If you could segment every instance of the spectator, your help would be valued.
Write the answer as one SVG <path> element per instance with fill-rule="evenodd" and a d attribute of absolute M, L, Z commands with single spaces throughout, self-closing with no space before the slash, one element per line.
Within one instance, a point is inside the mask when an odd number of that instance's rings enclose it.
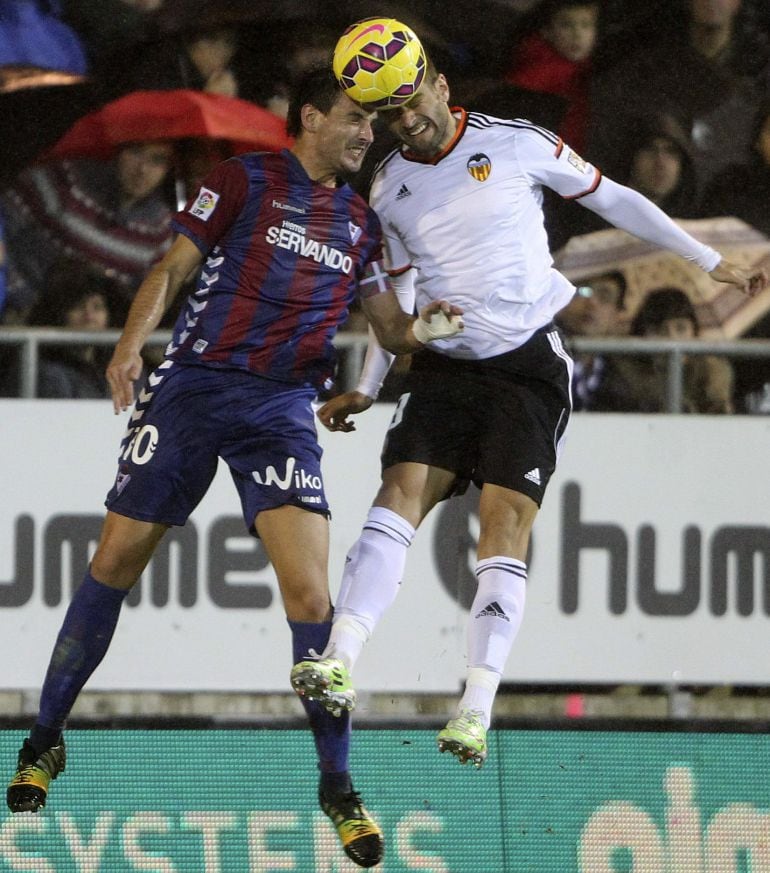
<path fill-rule="evenodd" d="M 575 295 L 567 306 L 558 313 L 555 320 L 567 337 L 579 337 L 596 338 L 622 335 L 627 332 L 623 320 L 626 285 L 624 275 L 617 270 L 583 279 L 578 286 Z M 577 411 L 590 409 L 595 395 L 599 390 L 606 372 L 607 360 L 604 356 L 590 353 L 573 354 L 574 364 L 572 380 L 573 408 Z"/>
<path fill-rule="evenodd" d="M 597 39 L 599 12 L 599 0 L 545 0 L 538 12 L 542 23 L 537 32 L 523 39 L 516 48 L 514 60 L 505 78 L 510 83 L 532 91 L 539 91 L 560 96 L 567 99 L 566 115 L 558 131 L 562 138 L 580 152 L 585 147 L 589 97 L 588 89 L 591 72 L 591 58 Z"/>
<path fill-rule="evenodd" d="M 693 141 L 699 184 L 704 187 L 716 173 L 731 163 L 745 163 L 748 157 L 753 116 L 767 90 L 770 73 L 770 57 L 767 35 L 751 28 L 746 15 L 742 14 L 742 0 L 681 0 L 662 12 L 656 37 L 650 45 L 642 44 L 628 59 L 617 64 L 594 80 L 589 154 L 611 175 L 619 175 L 616 161 L 628 147 L 626 133 L 629 118 L 661 111 L 674 115 Z"/>
<path fill-rule="evenodd" d="M 727 215 L 738 217 L 770 237 L 770 211 L 767 206 L 770 201 L 770 98 L 757 113 L 751 144 L 751 156 L 748 164 L 731 166 L 718 175 L 713 181 L 704 198 L 702 214 L 707 217 Z"/>
<path fill-rule="evenodd" d="M 109 162 L 59 161 L 32 167 L 20 174 L 15 183 L 0 199 L 5 229 L 8 263 L 8 307 L 15 310 L 22 320 L 43 293 L 46 273 L 65 254 L 88 264 L 107 277 L 117 280 L 122 291 L 121 309 L 125 310 L 147 269 L 167 248 L 171 240 L 170 209 L 161 190 L 172 163 L 173 147 L 170 142 L 129 143 L 120 149 L 115 159 Z"/>
<path fill-rule="evenodd" d="M 32 310 L 28 320 L 29 326 L 64 328 L 80 331 L 101 331 L 111 327 L 110 301 L 114 292 L 113 282 L 84 269 L 78 262 L 65 258 L 54 266 L 47 277 L 47 293 Z M 44 344 L 40 350 L 36 396 L 43 398 L 79 398 L 98 399 L 111 397 L 105 371 L 111 352 L 110 347 L 98 345 L 68 345 L 56 346 Z M 3 380 L 2 396 L 19 396 L 20 370 L 17 362 L 7 370 Z"/>
<path fill-rule="evenodd" d="M 64 18 L 75 30 L 82 40 L 94 77 L 108 89 L 115 69 L 124 69 L 127 51 L 133 51 L 134 47 L 150 38 L 152 34 L 155 15 L 162 5 L 162 0 L 74 0 L 64 0 Z"/>
<path fill-rule="evenodd" d="M 88 65 L 85 50 L 77 34 L 60 19 L 61 3 L 57 0 L 0 0 L 0 84 L 5 86 L 20 79 L 42 71 L 60 71 L 79 76 L 86 74 Z"/>
<path fill-rule="evenodd" d="M 685 132 L 673 117 L 666 115 L 657 115 L 639 120 L 636 130 L 636 147 L 630 154 L 630 159 L 625 175 L 628 185 L 643 194 L 672 217 L 691 218 L 696 216 L 697 182 L 691 143 Z"/>
<path fill-rule="evenodd" d="M 590 408 L 594 411 L 615 412 L 665 412 L 668 408 L 668 356 L 664 354 L 648 356 L 613 356 L 608 363 L 604 377 Z M 685 356 L 683 378 L 683 413 L 721 414 L 734 412 L 733 393 L 733 372 L 729 361 L 721 357 L 701 355 Z M 685 293 L 679 289 L 667 287 L 650 291 L 632 321 L 630 332 L 632 336 L 678 340 L 688 340 L 697 337 L 699 332 L 697 319 L 693 305 Z"/>

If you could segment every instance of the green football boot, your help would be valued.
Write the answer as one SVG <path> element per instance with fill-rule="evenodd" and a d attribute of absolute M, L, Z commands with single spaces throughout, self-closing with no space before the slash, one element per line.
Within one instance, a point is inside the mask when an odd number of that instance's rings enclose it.
<path fill-rule="evenodd" d="M 440 731 L 437 738 L 438 747 L 440 752 L 450 751 L 463 764 L 471 761 L 476 768 L 481 768 L 487 756 L 486 729 L 481 719 L 482 713 L 475 710 L 462 710 L 459 715 L 449 720 L 445 728 Z"/>
<path fill-rule="evenodd" d="M 293 689 L 301 697 L 317 701 L 328 711 L 339 717 L 343 711 L 352 711 L 356 704 L 356 693 L 352 685 L 350 674 L 342 661 L 334 658 L 326 658 L 315 661 L 311 660 L 298 662 L 291 670 L 290 679 Z"/>

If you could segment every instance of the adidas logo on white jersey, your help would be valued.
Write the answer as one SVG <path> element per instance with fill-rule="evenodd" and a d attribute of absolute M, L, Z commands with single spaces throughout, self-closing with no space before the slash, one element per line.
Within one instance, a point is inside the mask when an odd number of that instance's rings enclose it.
<path fill-rule="evenodd" d="M 525 474 L 524 478 L 530 481 L 539 486 L 542 484 L 540 475 L 539 468 L 535 468 Z"/>
<path fill-rule="evenodd" d="M 406 185 L 407 184 L 402 184 L 396 195 L 395 199 L 398 200 L 402 199 L 407 196 L 411 196 L 411 192 Z"/>

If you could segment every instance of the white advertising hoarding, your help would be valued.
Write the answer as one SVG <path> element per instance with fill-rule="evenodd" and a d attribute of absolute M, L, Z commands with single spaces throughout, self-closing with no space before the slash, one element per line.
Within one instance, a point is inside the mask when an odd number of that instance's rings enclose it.
<path fill-rule="evenodd" d="M 504 674 L 504 681 L 534 683 L 698 683 L 767 684 L 770 680 L 770 421 L 762 418 L 581 415 L 573 418 L 562 460 L 535 525 L 525 619 Z M 110 652 L 89 683 L 92 690 L 286 690 L 290 665 L 290 639 L 274 576 L 257 541 L 246 535 L 237 495 L 224 466 L 186 528 L 174 530 L 125 607 Z M 78 583 L 98 532 L 126 418 L 114 418 L 106 401 L 0 401 L 0 653 L 4 689 L 38 688 L 74 582 Z M 442 503 L 423 524 L 410 550 L 402 590 L 360 660 L 355 677 L 360 690 L 456 691 L 464 675 L 465 627 L 472 590 L 478 492 L 472 488 L 466 496 Z M 355 540 L 379 482 L 379 450 L 393 407 L 379 404 L 357 419 L 358 430 L 351 434 L 323 433 L 325 485 L 332 509 L 330 579 L 335 593 L 347 549 Z"/>

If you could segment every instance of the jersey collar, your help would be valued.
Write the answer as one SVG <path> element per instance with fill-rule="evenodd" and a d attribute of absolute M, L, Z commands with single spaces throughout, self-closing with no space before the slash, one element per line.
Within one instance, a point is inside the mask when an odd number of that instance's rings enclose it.
<path fill-rule="evenodd" d="M 457 119 L 457 124 L 455 132 L 452 138 L 445 148 L 437 154 L 431 157 L 422 157 L 410 151 L 406 148 L 402 150 L 401 154 L 404 159 L 413 162 L 431 165 L 436 165 L 443 159 L 452 152 L 463 135 L 467 126 L 467 111 L 461 107 L 450 107 L 450 111 Z"/>

